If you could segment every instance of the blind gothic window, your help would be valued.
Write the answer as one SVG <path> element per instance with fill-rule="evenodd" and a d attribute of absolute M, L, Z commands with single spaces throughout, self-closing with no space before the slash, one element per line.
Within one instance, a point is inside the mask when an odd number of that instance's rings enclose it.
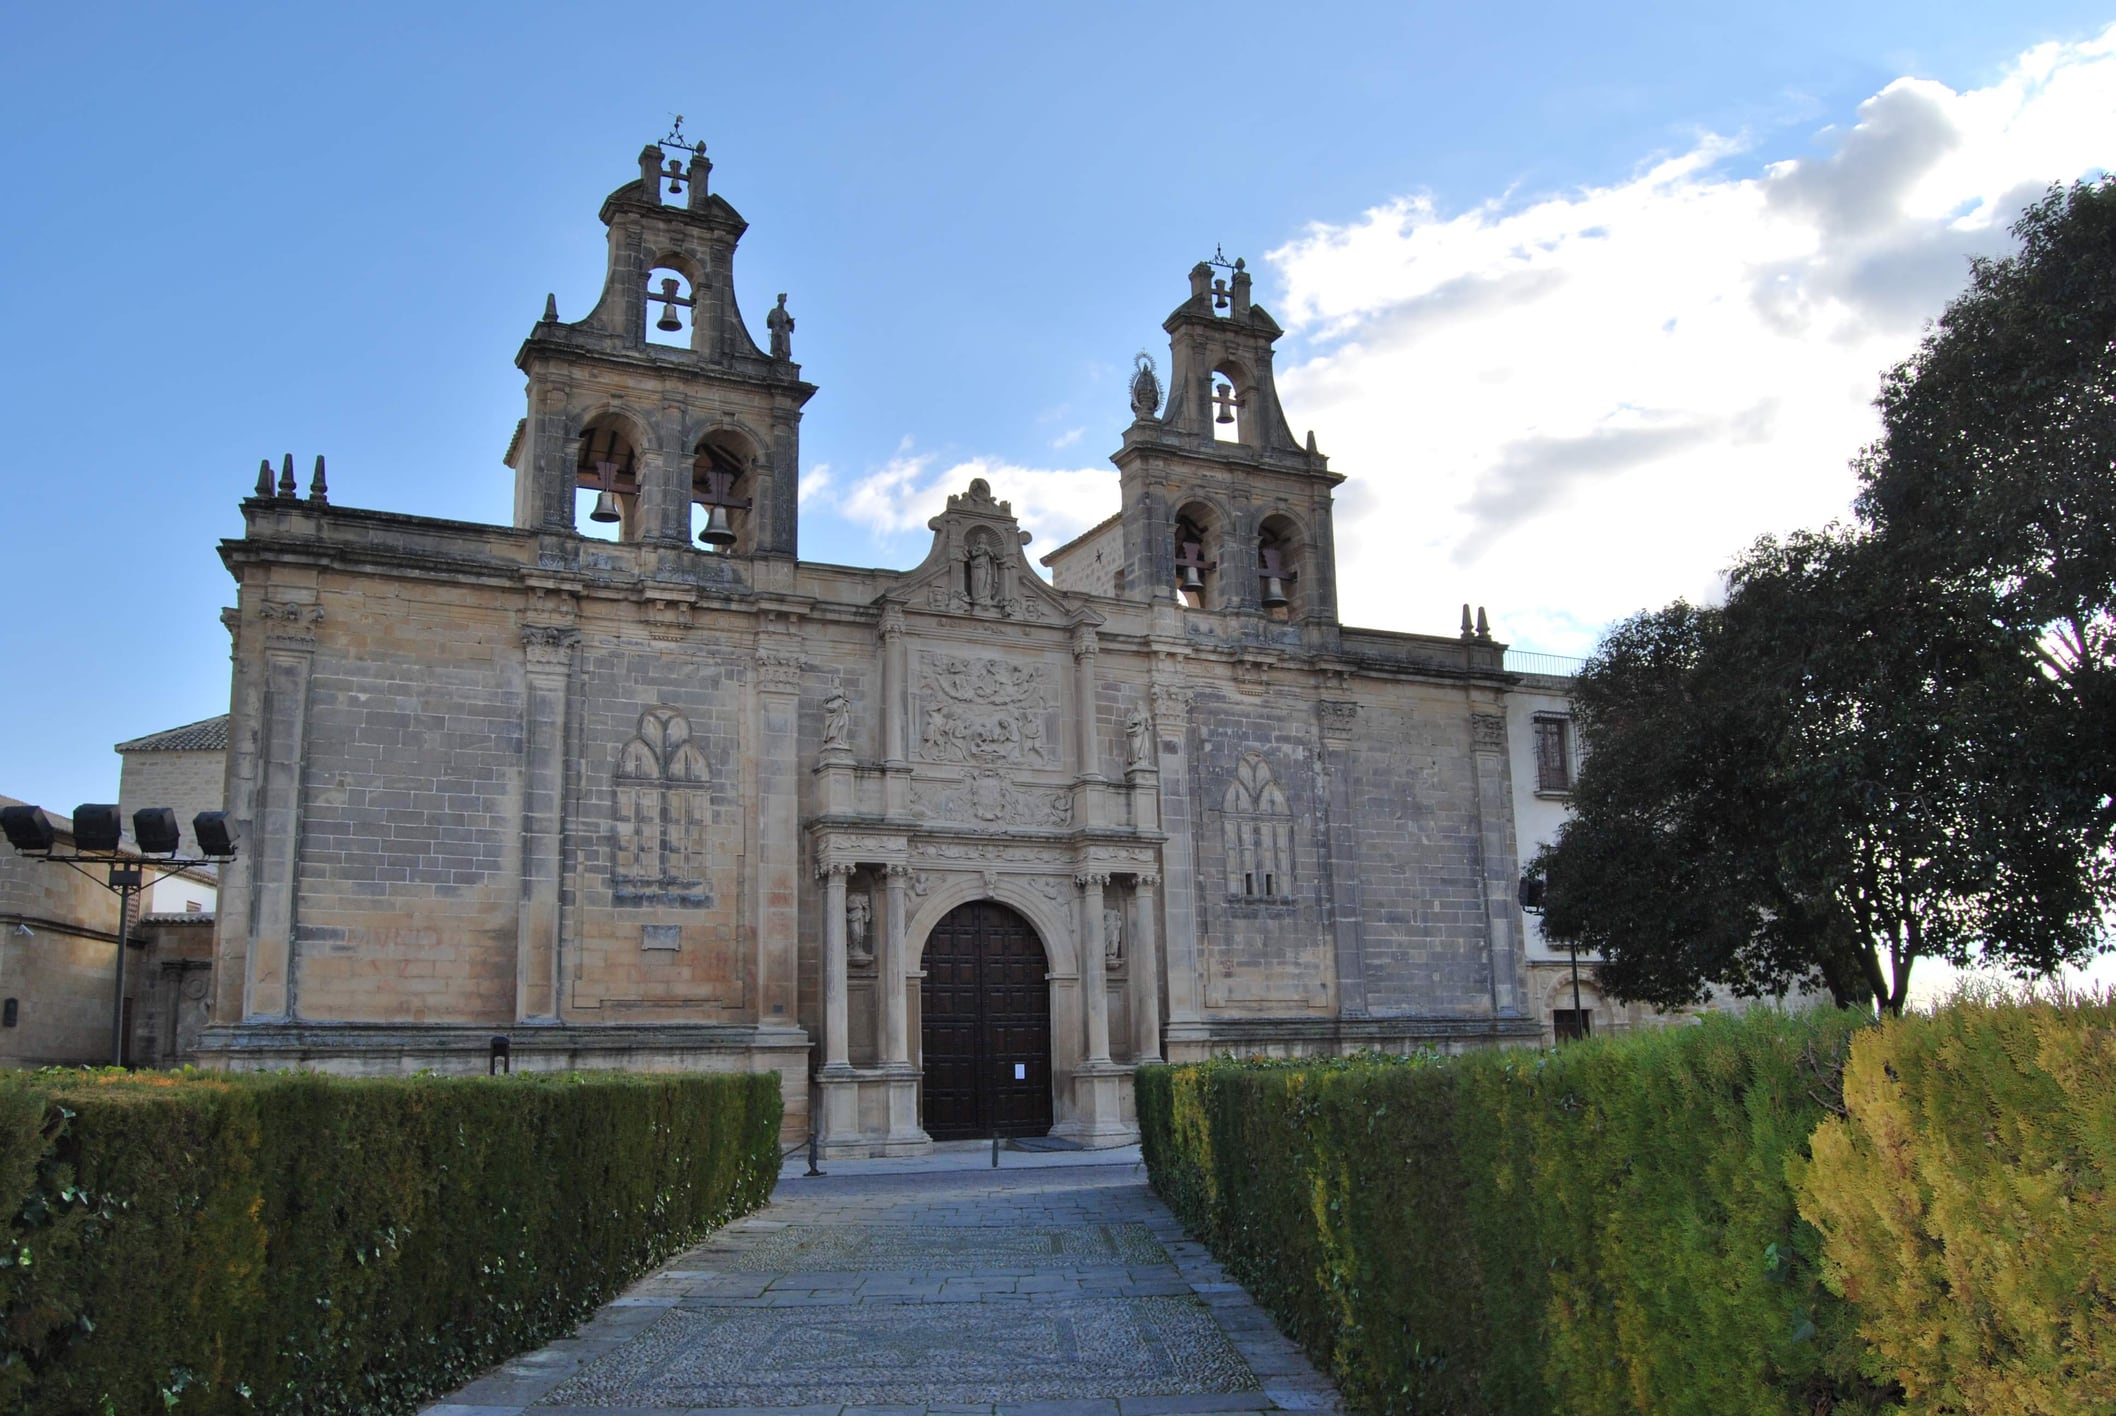
<path fill-rule="evenodd" d="M 654 707 L 641 714 L 638 733 L 620 749 L 615 777 L 615 837 L 614 882 L 620 895 L 666 891 L 689 892 L 701 888 L 705 878 L 705 841 L 709 768 L 704 754 L 691 739 L 691 724 L 682 714 L 668 707 Z"/>
<path fill-rule="evenodd" d="M 1536 790 L 1540 792 L 1569 792 L 1573 785 L 1569 718 L 1553 715 L 1537 715 L 1533 721 L 1537 779 Z"/>
<path fill-rule="evenodd" d="M 1223 824 L 1229 896 L 1249 898 L 1287 899 L 1293 896 L 1293 869 L 1292 820 L 1286 799 L 1274 780 L 1268 763 L 1256 752 L 1245 753 L 1223 798 Z"/>

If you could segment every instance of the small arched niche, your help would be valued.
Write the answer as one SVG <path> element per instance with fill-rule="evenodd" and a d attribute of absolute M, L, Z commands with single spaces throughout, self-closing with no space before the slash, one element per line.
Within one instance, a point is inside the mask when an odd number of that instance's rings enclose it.
<path fill-rule="evenodd" d="M 638 539 L 638 520 L 640 448 L 628 421 L 609 413 L 592 418 L 582 431 L 576 463 L 575 525 L 580 534 L 599 539 L 630 542 Z"/>
<path fill-rule="evenodd" d="M 688 349 L 694 347 L 696 306 L 695 283 L 687 272 L 671 266 L 655 266 L 647 275 L 643 335 L 646 342 L 662 346 Z"/>
<path fill-rule="evenodd" d="M 1210 428 L 1216 442 L 1246 444 L 1252 442 L 1248 420 L 1253 381 L 1242 365 L 1230 360 L 1215 367 L 1212 373 L 1209 406 L 1211 414 Z"/>
<path fill-rule="evenodd" d="M 1195 609 L 1213 608 L 1217 603 L 1218 573 L 1218 519 L 1210 507 L 1200 502 L 1191 502 L 1179 509 L 1175 518 L 1173 551 L 1175 571 L 1175 589 L 1179 604 Z"/>
<path fill-rule="evenodd" d="M 754 506 L 758 452 L 748 437 L 735 429 L 714 429 L 698 442 L 693 454 L 691 532 L 699 547 L 708 552 L 742 555 L 753 553 L 755 545 Z"/>
<path fill-rule="evenodd" d="M 1259 605 L 1268 617 L 1278 620 L 1290 620 L 1298 615 L 1300 602 L 1299 587 L 1303 558 L 1302 538 L 1297 524 L 1285 514 L 1271 514 L 1260 523 L 1256 546 L 1257 591 Z"/>

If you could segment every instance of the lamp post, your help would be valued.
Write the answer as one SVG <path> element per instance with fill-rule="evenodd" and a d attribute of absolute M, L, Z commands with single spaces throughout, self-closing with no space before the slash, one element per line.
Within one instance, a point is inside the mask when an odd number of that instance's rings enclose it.
<path fill-rule="evenodd" d="M 25 805 L 0 808 L 0 825 L 9 844 L 21 855 L 68 867 L 119 895 L 120 905 L 112 1012 L 112 1065 L 124 1065 L 124 1009 L 126 952 L 134 898 L 150 884 L 184 870 L 233 858 L 236 851 L 231 826 L 224 811 L 199 812 L 193 819 L 193 830 L 202 854 L 194 859 L 177 855 L 182 842 L 174 810 L 167 807 L 144 807 L 133 814 L 136 854 L 122 852 L 122 818 L 117 805 L 83 804 L 75 810 L 72 854 L 56 852 L 57 831 L 42 808 Z"/>
<path fill-rule="evenodd" d="M 1524 874 L 1519 883 L 1518 898 L 1524 914 L 1543 916 L 1548 882 L 1532 874 Z M 1568 950 L 1570 954 L 1574 1025 L 1580 1038 L 1587 1035 L 1587 1025 L 1581 1002 L 1577 939 L 1568 940 Z"/>

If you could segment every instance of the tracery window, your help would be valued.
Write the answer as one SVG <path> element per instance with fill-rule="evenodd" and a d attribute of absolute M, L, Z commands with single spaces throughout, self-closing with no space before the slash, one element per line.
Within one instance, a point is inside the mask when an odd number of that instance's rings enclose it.
<path fill-rule="evenodd" d="M 673 708 L 655 706 L 642 713 L 637 734 L 620 749 L 615 776 L 613 887 L 619 899 L 672 899 L 676 902 L 702 901 L 705 883 L 710 771 L 705 755 L 692 739 L 689 719 Z"/>
<path fill-rule="evenodd" d="M 1274 780 L 1270 766 L 1259 753 L 1245 752 L 1225 793 L 1222 808 L 1228 895 L 1232 897 L 1258 899 L 1290 899 L 1293 895 L 1294 862 L 1292 817 L 1284 794 Z"/>

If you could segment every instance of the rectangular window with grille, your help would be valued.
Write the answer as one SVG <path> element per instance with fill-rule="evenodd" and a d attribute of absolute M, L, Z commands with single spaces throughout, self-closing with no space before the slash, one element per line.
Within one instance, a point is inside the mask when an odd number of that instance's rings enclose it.
<path fill-rule="evenodd" d="M 1538 715 L 1533 721 L 1537 782 L 1536 790 L 1540 792 L 1569 792 L 1573 785 L 1570 721 L 1565 717 L 1553 715 Z"/>
<path fill-rule="evenodd" d="M 1552 1010 L 1553 1029 L 1556 1041 L 1561 1043 L 1585 1039 L 1591 1035 L 1591 1010 L 1582 1009 L 1578 1010 L 1558 1008 Z"/>

